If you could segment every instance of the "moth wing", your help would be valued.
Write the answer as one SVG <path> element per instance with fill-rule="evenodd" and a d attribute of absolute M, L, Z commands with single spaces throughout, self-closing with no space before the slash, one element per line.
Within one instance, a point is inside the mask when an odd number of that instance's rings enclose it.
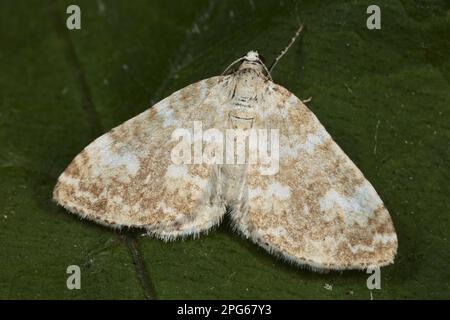
<path fill-rule="evenodd" d="M 364 269 L 370 266 L 382 266 L 392 263 L 397 249 L 397 237 L 390 216 L 378 194 L 356 166 L 334 141 L 312 112 L 294 95 L 284 88 L 272 83 L 266 95 L 262 115 L 263 123 L 258 124 L 265 128 L 279 129 L 279 169 L 276 175 L 262 175 L 257 166 L 251 166 L 247 178 L 248 191 L 235 208 L 232 217 L 236 228 L 243 234 L 267 250 L 297 264 L 306 265 L 314 269 Z"/>
<path fill-rule="evenodd" d="M 203 125 L 213 125 L 221 115 L 217 106 L 221 104 L 222 88 L 221 77 L 214 77 L 190 85 L 174 93 L 151 108 L 104 134 L 89 145 L 77 156 L 60 176 L 54 190 L 54 199 L 71 212 L 104 225 L 122 227 L 145 227 L 149 233 L 164 239 L 199 233 L 218 223 L 225 212 L 225 206 L 217 196 L 215 171 L 206 164 L 189 165 L 174 164 L 171 157 L 172 150 L 181 140 L 171 137 L 176 128 L 192 128 L 194 120 L 202 121 Z"/>

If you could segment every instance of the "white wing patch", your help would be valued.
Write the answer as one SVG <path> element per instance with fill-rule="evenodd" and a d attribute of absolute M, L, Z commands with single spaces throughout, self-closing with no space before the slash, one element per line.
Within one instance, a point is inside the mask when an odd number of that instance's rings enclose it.
<path fill-rule="evenodd" d="M 179 120 L 177 118 L 174 114 L 174 109 L 170 108 L 168 98 L 167 98 L 163 100 L 154 108 L 157 112 L 158 117 L 160 118 L 162 122 L 162 126 L 165 128 L 169 126 L 179 126 L 180 124 Z"/>
<path fill-rule="evenodd" d="M 306 140 L 306 142 L 300 145 L 300 151 L 303 150 L 310 154 L 314 152 L 316 146 L 324 144 L 329 137 L 327 134 L 322 134 L 325 132 L 320 130 L 319 134 L 308 134 Z"/>
<path fill-rule="evenodd" d="M 107 148 L 103 149 L 100 154 L 100 161 L 103 166 L 110 167 L 113 171 L 117 167 L 125 167 L 128 173 L 134 176 L 138 171 L 140 167 L 140 162 L 136 155 L 128 151 L 126 147 L 123 148 L 117 152 L 112 152 L 108 146 Z"/>
<path fill-rule="evenodd" d="M 373 216 L 376 208 L 382 205 L 381 201 L 374 191 L 371 185 L 366 180 L 362 185 L 358 186 L 353 194 L 349 196 L 345 196 L 332 189 L 327 191 L 325 195 L 319 200 L 320 208 L 325 214 L 324 219 L 331 222 L 338 214 L 344 218 L 345 223 L 351 226 L 355 223 L 359 224 L 361 226 L 366 226 L 368 223 L 368 219 Z"/>
<path fill-rule="evenodd" d="M 281 200 L 285 200 L 289 198 L 290 196 L 290 190 L 289 186 L 283 185 L 277 181 L 272 183 L 271 183 L 268 187 L 266 196 L 270 198 L 271 197 L 276 197 Z"/>
<path fill-rule="evenodd" d="M 185 177 L 188 173 L 187 169 L 185 166 L 181 165 L 173 165 L 173 164 L 168 167 L 166 174 L 167 177 L 181 178 Z"/>

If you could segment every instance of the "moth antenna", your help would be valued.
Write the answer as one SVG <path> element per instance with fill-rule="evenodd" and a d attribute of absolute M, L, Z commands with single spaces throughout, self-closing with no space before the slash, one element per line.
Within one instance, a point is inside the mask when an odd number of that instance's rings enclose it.
<path fill-rule="evenodd" d="M 241 61 L 244 60 L 244 57 L 241 57 L 237 59 L 230 64 L 222 73 L 222 75 L 226 74 L 231 68 L 232 66 Z"/>
<path fill-rule="evenodd" d="M 287 52 L 297 39 L 301 33 L 303 29 L 303 23 L 298 29 L 295 34 L 291 39 L 289 43 L 281 52 L 273 62 L 269 68 L 269 70 L 271 73 L 273 69 L 278 62 Z"/>
<path fill-rule="evenodd" d="M 271 74 L 269 70 L 261 59 L 259 59 L 259 61 L 263 67 L 266 72 L 268 77 L 269 77 L 270 81 L 273 81 Z"/>

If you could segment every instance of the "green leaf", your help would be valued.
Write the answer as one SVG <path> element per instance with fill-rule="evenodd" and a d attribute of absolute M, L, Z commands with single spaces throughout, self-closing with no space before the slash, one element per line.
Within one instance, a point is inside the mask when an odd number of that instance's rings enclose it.
<path fill-rule="evenodd" d="M 300 23 L 305 23 L 305 32 L 278 64 L 272 75 L 274 80 L 301 98 L 314 98 L 308 105 L 343 149 L 374 185 L 390 211 L 399 237 L 399 252 L 395 264 L 382 269 L 382 289 L 372 291 L 372 298 L 450 298 L 449 238 L 450 176 L 450 6 L 443 1 L 380 1 L 382 30 L 367 30 L 366 25 L 368 1 L 163 1 L 26 1 L 2 2 L 0 13 L 0 193 L 0 298 L 85 299 L 143 299 L 151 295 L 161 299 L 189 298 L 370 299 L 371 293 L 366 286 L 367 273 L 357 272 L 319 274 L 304 270 L 279 260 L 232 232 L 226 220 L 221 226 L 200 238 L 167 243 L 130 234 L 125 237 L 112 230 L 79 219 L 51 202 L 51 192 L 58 176 L 77 153 L 97 136 L 139 113 L 174 91 L 196 81 L 221 73 L 230 62 L 252 49 L 259 50 L 269 63 L 286 45 Z M 67 30 L 65 23 L 68 4 L 78 4 L 81 9 L 81 30 Z M 80 265 L 82 290 L 67 290 L 68 265 Z"/>

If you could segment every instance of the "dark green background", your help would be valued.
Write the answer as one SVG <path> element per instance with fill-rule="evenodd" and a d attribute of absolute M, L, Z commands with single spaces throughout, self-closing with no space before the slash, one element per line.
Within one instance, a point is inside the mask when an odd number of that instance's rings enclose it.
<path fill-rule="evenodd" d="M 274 80 L 302 98 L 314 97 L 309 106 L 344 150 L 376 188 L 390 211 L 399 237 L 399 252 L 394 265 L 382 269 L 382 289 L 372 291 L 373 299 L 450 298 L 449 240 L 450 80 L 450 4 L 443 1 L 261 1 L 135 1 L 3 1 L 0 11 L 0 298 L 63 298 L 112 298 L 141 299 L 150 291 L 158 298 L 281 298 L 370 299 L 370 292 L 366 286 L 367 273 L 361 272 L 318 274 L 295 267 L 276 259 L 232 232 L 226 223 L 199 239 L 167 243 L 147 238 L 137 237 L 137 250 L 143 261 L 143 268 L 134 266 L 130 243 L 113 231 L 79 219 L 51 202 L 51 193 L 57 177 L 76 154 L 97 136 L 148 108 L 152 103 L 193 82 L 219 74 L 233 60 L 251 49 L 259 50 L 270 62 L 286 44 L 301 22 L 307 27 L 302 37 L 282 60 L 272 74 Z M 82 30 L 70 31 L 65 27 L 66 7 L 74 2 L 82 8 Z M 366 29 L 366 7 L 374 2 L 381 7 L 382 29 L 373 31 Z M 81 266 L 82 290 L 66 289 L 66 267 L 73 264 Z M 324 289 L 325 284 L 332 284 L 332 290 Z"/>

